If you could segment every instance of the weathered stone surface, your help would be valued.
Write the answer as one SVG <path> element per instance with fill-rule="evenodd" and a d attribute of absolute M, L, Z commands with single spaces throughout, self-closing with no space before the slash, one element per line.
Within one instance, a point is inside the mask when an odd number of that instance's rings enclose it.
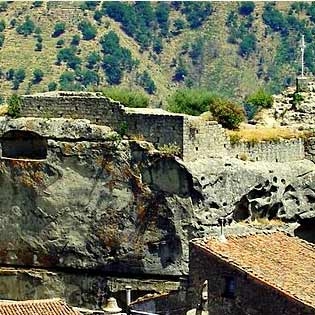
<path fill-rule="evenodd" d="M 94 125 L 85 120 L 74 121 L 70 119 L 22 119 L 4 120 L 2 124 L 1 135 L 8 131 L 19 130 L 36 132 L 47 139 L 47 159 L 34 160 L 2 158 L 0 162 L 0 264 L 10 266 L 35 267 L 63 271 L 68 277 L 69 270 L 77 274 L 95 272 L 133 277 L 170 277 L 187 275 L 188 261 L 188 243 L 190 239 L 218 232 L 218 219 L 223 216 L 233 221 L 229 230 L 240 233 L 245 230 L 255 230 L 262 227 L 243 223 L 253 221 L 257 218 L 282 219 L 289 224 L 279 225 L 281 229 L 292 229 L 290 222 L 314 218 L 315 186 L 315 164 L 308 160 L 284 163 L 248 162 L 227 158 L 213 158 L 187 162 L 159 154 L 150 143 L 139 141 L 119 140 L 109 128 Z M 54 276 L 48 273 L 44 277 L 52 277 L 52 282 L 48 285 L 51 295 L 65 294 L 72 301 L 78 301 L 74 296 L 96 294 L 86 288 L 90 282 L 83 280 L 80 293 L 74 293 L 60 284 L 54 284 Z M 43 284 L 32 278 L 25 279 L 26 287 L 39 291 Z M 275 227 L 264 225 L 264 229 Z M 15 293 L 4 288 L 4 292 Z M 84 298 L 82 305 L 89 302 Z"/>

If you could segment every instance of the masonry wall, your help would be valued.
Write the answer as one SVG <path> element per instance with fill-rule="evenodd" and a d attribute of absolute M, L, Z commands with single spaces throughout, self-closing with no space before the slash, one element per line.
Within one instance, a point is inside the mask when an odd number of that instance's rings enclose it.
<path fill-rule="evenodd" d="M 56 118 L 61 117 L 74 119 L 79 118 L 89 119 L 93 123 L 107 125 L 115 129 L 119 128 L 122 121 L 124 112 L 123 107 L 119 102 L 116 102 L 104 97 L 100 97 L 88 95 L 72 95 L 67 93 L 66 96 L 23 96 L 21 102 L 21 110 L 20 115 L 26 117 L 41 117 L 48 118 L 52 117 Z"/>
<path fill-rule="evenodd" d="M 304 145 L 304 141 L 300 139 L 294 139 L 290 140 L 283 140 L 275 142 L 269 141 L 265 141 L 257 143 L 243 143 L 231 144 L 229 151 L 229 155 L 232 157 L 240 158 L 244 160 L 257 161 L 282 162 L 288 162 L 293 161 L 300 160 L 305 158 Z"/>
<path fill-rule="evenodd" d="M 175 144 L 182 149 L 183 145 L 183 116 L 169 115 L 140 114 L 140 113 L 128 113 L 125 117 L 127 125 L 127 132 L 129 136 L 137 137 L 142 138 L 153 143 L 157 147 L 170 144 Z"/>
<path fill-rule="evenodd" d="M 305 142 L 305 158 L 310 160 L 314 162 L 315 162 L 315 137 L 309 137 Z"/>
<path fill-rule="evenodd" d="M 186 116 L 184 120 L 183 139 L 183 160 L 194 160 L 198 158 L 205 158 L 216 157 L 226 155 L 226 148 L 229 142 L 221 125 L 214 121 L 207 121 L 193 117 Z"/>
<path fill-rule="evenodd" d="M 270 315 L 278 314 L 287 315 L 310 315 L 315 313 L 314 309 L 288 297 L 279 291 L 268 286 L 244 272 L 235 268 L 229 264 L 222 261 L 198 247 L 190 243 L 190 283 L 188 303 L 191 307 L 196 307 L 204 281 L 208 279 L 208 307 L 209 315 L 216 315 L 220 314 L 229 315 L 255 315 L 259 314 Z M 233 277 L 235 281 L 235 296 L 230 298 L 224 297 L 225 285 L 226 277 Z"/>

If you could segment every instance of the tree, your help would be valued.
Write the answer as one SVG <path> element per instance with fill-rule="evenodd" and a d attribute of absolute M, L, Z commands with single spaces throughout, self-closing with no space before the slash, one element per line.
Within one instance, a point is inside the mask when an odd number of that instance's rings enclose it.
<path fill-rule="evenodd" d="M 81 81 L 82 85 L 86 87 L 90 85 L 98 85 L 99 83 L 99 77 L 98 73 L 92 70 L 84 70 L 82 71 L 81 72 Z"/>
<path fill-rule="evenodd" d="M 6 79 L 9 81 L 13 80 L 15 72 L 16 71 L 12 68 L 10 68 L 6 73 Z"/>
<path fill-rule="evenodd" d="M 48 85 L 48 91 L 55 91 L 57 88 L 57 83 L 55 82 L 50 82 Z"/>
<path fill-rule="evenodd" d="M 254 11 L 255 7 L 255 3 L 251 1 L 244 1 L 243 3 L 242 1 L 239 7 L 239 12 L 240 14 L 245 16 L 249 15 Z"/>
<path fill-rule="evenodd" d="M 80 42 L 80 36 L 76 34 L 76 35 L 73 36 L 71 41 L 71 45 L 76 46 L 78 46 Z"/>
<path fill-rule="evenodd" d="M 68 59 L 67 66 L 73 69 L 75 69 L 81 64 L 81 60 L 78 56 L 74 55 L 72 56 Z"/>
<path fill-rule="evenodd" d="M 56 43 L 56 48 L 59 48 L 63 47 L 64 43 L 65 43 L 64 39 L 59 39 Z"/>
<path fill-rule="evenodd" d="M 79 23 L 78 28 L 82 33 L 84 41 L 85 40 L 90 40 L 94 38 L 95 38 L 97 31 L 95 27 L 87 20 L 83 20 L 83 21 Z"/>
<path fill-rule="evenodd" d="M 42 6 L 43 2 L 44 1 L 34 1 L 32 6 L 35 8 L 40 7 Z"/>
<path fill-rule="evenodd" d="M 138 81 L 140 85 L 141 86 L 150 94 L 154 94 L 154 93 L 156 90 L 156 86 L 154 82 L 151 77 L 147 71 L 144 71 L 143 74 L 138 77 Z"/>
<path fill-rule="evenodd" d="M 179 82 L 184 80 L 188 73 L 187 69 L 182 60 L 181 58 L 179 62 L 179 63 L 175 71 L 174 77 L 173 78 L 174 80 Z"/>
<path fill-rule="evenodd" d="M 276 32 L 281 31 L 287 31 L 287 22 L 283 14 L 278 10 L 270 3 L 269 3 L 264 6 L 264 11 L 262 16 L 265 24 L 269 26 L 272 30 Z"/>
<path fill-rule="evenodd" d="M 241 106 L 232 102 L 232 101 L 216 97 L 210 103 L 209 109 L 215 119 L 225 128 L 231 129 L 235 129 L 239 127 L 240 123 L 245 120 L 245 114 Z"/>
<path fill-rule="evenodd" d="M 256 37 L 254 33 L 250 34 L 248 34 L 244 36 L 240 44 L 239 49 L 239 54 L 244 57 L 248 56 L 248 55 L 256 50 Z"/>
<path fill-rule="evenodd" d="M 168 110 L 172 112 L 181 113 L 185 113 L 185 114 L 198 116 L 209 109 L 209 104 L 213 101 L 214 95 L 206 90 L 202 89 L 190 89 L 184 88 L 186 89 L 180 89 L 174 92 L 168 99 Z"/>
<path fill-rule="evenodd" d="M 94 52 L 89 53 L 89 55 L 87 57 L 87 66 L 90 70 L 91 69 L 99 62 L 100 62 L 101 58 L 99 54 L 98 53 L 94 51 Z"/>
<path fill-rule="evenodd" d="M 35 51 L 42 51 L 42 43 L 41 42 L 37 42 L 35 45 Z"/>
<path fill-rule="evenodd" d="M 0 4 L 0 12 L 5 12 L 6 11 L 8 7 L 8 3 L 5 1 L 1 1 Z"/>
<path fill-rule="evenodd" d="M 16 30 L 18 34 L 24 35 L 25 37 L 32 34 L 33 33 L 35 29 L 35 25 L 33 21 L 31 20 L 29 16 L 27 16 L 24 22 L 18 26 Z"/>
<path fill-rule="evenodd" d="M 109 55 L 104 57 L 103 62 L 103 68 L 107 77 L 107 80 L 109 84 L 119 84 L 121 81 L 123 74 L 123 72 L 120 65 L 120 60 L 114 55 Z"/>
<path fill-rule="evenodd" d="M 3 32 L 6 26 L 6 24 L 4 20 L 1 20 L 0 23 L 0 32 Z"/>
<path fill-rule="evenodd" d="M 102 18 L 103 14 L 102 15 L 102 11 L 98 10 L 97 9 L 94 13 L 93 18 L 98 22 L 100 22 Z"/>
<path fill-rule="evenodd" d="M 94 9 L 98 6 L 96 5 L 99 5 L 100 1 L 84 1 L 80 6 L 81 9 L 84 10 L 93 10 L 91 11 L 96 10 Z"/>
<path fill-rule="evenodd" d="M 0 47 L 3 47 L 4 42 L 5 38 L 4 34 L 0 33 Z"/>
<path fill-rule="evenodd" d="M 271 94 L 267 92 L 263 89 L 260 89 L 254 93 L 250 95 L 246 98 L 246 103 L 251 104 L 251 105 L 256 107 L 257 108 L 271 108 L 273 103 L 273 98 Z"/>
<path fill-rule="evenodd" d="M 100 43 L 102 47 L 104 54 L 112 54 L 118 49 L 116 48 L 120 46 L 119 43 L 119 38 L 117 34 L 113 31 L 110 31 L 100 39 Z"/>
<path fill-rule="evenodd" d="M 161 31 L 162 36 L 166 36 L 168 34 L 169 26 L 169 15 L 170 11 L 169 4 L 165 2 L 158 2 L 156 9 L 156 17 L 157 21 L 159 24 Z"/>
<path fill-rule="evenodd" d="M 54 27 L 54 31 L 52 35 L 52 37 L 58 37 L 65 32 L 65 23 L 61 22 L 57 22 Z"/>
<path fill-rule="evenodd" d="M 25 70 L 22 68 L 20 68 L 16 70 L 14 76 L 15 79 L 19 82 L 25 81 L 24 80 L 26 75 L 25 74 Z"/>
<path fill-rule="evenodd" d="M 118 101 L 122 104 L 127 107 L 139 108 L 143 108 L 148 107 L 149 103 L 149 99 L 147 95 L 138 91 L 132 90 L 128 90 L 123 88 L 117 87 L 109 87 L 111 88 L 106 88 L 102 90 L 103 95 L 112 99 Z"/>
<path fill-rule="evenodd" d="M 73 59 L 74 59 L 76 51 L 76 47 L 72 47 L 74 46 L 67 48 L 62 48 L 57 54 L 57 61 L 60 65 L 61 62 L 68 62 Z"/>
<path fill-rule="evenodd" d="M 163 49 L 163 45 L 162 40 L 160 37 L 156 37 L 153 42 L 153 50 L 158 54 L 160 54 L 161 53 Z"/>
<path fill-rule="evenodd" d="M 59 82 L 61 90 L 72 90 L 74 88 L 74 84 L 73 84 L 75 79 L 74 74 L 73 72 L 67 71 L 63 73 L 62 73 L 59 79 Z"/>
<path fill-rule="evenodd" d="M 196 65 L 199 63 L 200 63 L 200 59 L 202 58 L 204 49 L 204 42 L 203 38 L 199 38 L 193 42 L 191 46 L 191 48 L 189 52 L 189 56 L 191 57 L 192 61 L 193 64 Z"/>
<path fill-rule="evenodd" d="M 182 11 L 186 16 L 188 22 L 193 29 L 201 26 L 206 19 L 211 15 L 213 10 L 212 7 L 211 3 L 207 2 L 189 1 L 183 3 L 184 5 Z"/>
<path fill-rule="evenodd" d="M 182 19 L 179 18 L 174 21 L 174 25 L 175 31 L 173 31 L 174 35 L 176 35 L 180 34 L 185 27 L 185 21 Z"/>
<path fill-rule="evenodd" d="M 42 81 L 44 74 L 42 70 L 40 69 L 35 69 L 33 72 L 33 82 L 34 84 L 38 84 L 41 80 Z"/>
<path fill-rule="evenodd" d="M 21 101 L 19 96 L 15 94 L 13 94 L 8 100 L 8 115 L 15 118 L 19 116 L 20 112 L 20 103 Z"/>

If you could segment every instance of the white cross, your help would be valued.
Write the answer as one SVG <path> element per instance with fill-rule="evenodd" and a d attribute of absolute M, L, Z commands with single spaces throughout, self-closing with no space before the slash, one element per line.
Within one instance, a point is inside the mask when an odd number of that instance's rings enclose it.
<path fill-rule="evenodd" d="M 300 49 L 301 47 L 301 77 L 304 77 L 304 54 L 305 46 L 304 35 L 302 35 L 301 44 Z"/>

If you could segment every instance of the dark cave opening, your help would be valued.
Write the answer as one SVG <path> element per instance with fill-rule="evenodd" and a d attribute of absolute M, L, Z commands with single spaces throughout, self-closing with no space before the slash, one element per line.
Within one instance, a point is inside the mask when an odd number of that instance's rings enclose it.
<path fill-rule="evenodd" d="M 1 140 L 2 152 L 2 157 L 10 158 L 15 159 L 46 159 L 47 155 L 47 139 L 46 139 L 34 132 L 28 131 L 9 131 L 3 135 Z"/>

